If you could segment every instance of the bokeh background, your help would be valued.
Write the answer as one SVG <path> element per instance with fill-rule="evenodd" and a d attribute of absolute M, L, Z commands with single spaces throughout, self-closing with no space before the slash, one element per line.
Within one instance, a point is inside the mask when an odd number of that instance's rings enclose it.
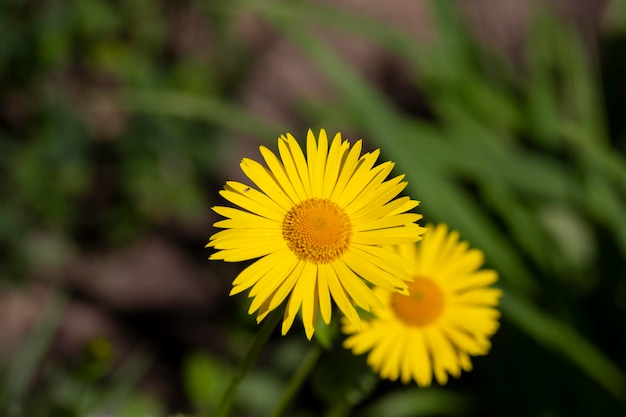
<path fill-rule="evenodd" d="M 501 273 L 503 319 L 489 355 L 474 359 L 475 370 L 442 387 L 417 388 L 378 380 L 360 358 L 343 351 L 339 335 L 329 344 L 285 415 L 298 417 L 529 416 L 626 416 L 626 2 L 622 0 L 325 1 L 3 0 L 0 7 L 0 415 L 13 417 L 120 416 L 211 416 L 237 363 L 258 330 L 244 295 L 228 298 L 231 281 L 244 266 L 208 261 L 207 243 L 216 217 L 209 207 L 224 203 L 217 193 L 226 179 L 244 180 L 238 165 L 242 157 L 258 158 L 259 143 L 276 150 L 276 136 L 288 131 L 303 140 L 308 128 L 365 140 L 367 148 L 382 148 L 382 159 L 396 161 L 395 174 L 406 173 L 411 197 L 420 200 L 425 222 L 446 222 L 486 255 L 487 265 Z M 298 324 L 285 337 L 274 333 L 236 397 L 234 416 L 265 416 L 271 413 L 291 376 L 317 341 L 307 342 Z"/>

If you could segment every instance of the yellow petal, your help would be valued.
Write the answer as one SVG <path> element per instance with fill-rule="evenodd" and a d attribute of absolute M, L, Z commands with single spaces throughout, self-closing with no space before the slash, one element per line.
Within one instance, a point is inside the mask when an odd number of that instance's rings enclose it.
<path fill-rule="evenodd" d="M 337 133 L 333 140 L 328 153 L 323 181 L 321 198 L 330 198 L 337 182 L 342 159 L 345 153 L 349 148 L 349 143 L 346 141 L 342 142 L 341 134 Z"/>
<path fill-rule="evenodd" d="M 246 210 L 250 212 L 282 223 L 285 213 L 282 209 L 269 208 L 261 204 L 257 200 L 253 200 L 239 193 L 229 190 L 223 190 L 218 193 L 226 199 Z"/>
<path fill-rule="evenodd" d="M 302 182 L 302 184 L 306 192 L 306 194 L 309 198 L 313 197 L 311 190 L 309 177 L 308 172 L 307 162 L 305 157 L 300 146 L 295 139 L 291 134 L 287 134 L 287 143 L 289 151 L 294 162 L 299 176 Z"/>
<path fill-rule="evenodd" d="M 316 141 L 313 132 L 309 129 L 307 136 L 307 153 L 309 176 L 311 184 L 311 197 L 321 197 L 322 193 L 323 183 L 328 150 L 328 139 L 325 131 L 323 128 L 320 132 L 318 141 L 316 147 Z"/>
<path fill-rule="evenodd" d="M 384 190 L 382 184 L 385 179 L 390 173 L 394 165 L 392 162 L 385 162 L 371 169 L 363 175 L 355 173 L 353 182 L 351 183 L 350 188 L 355 190 L 354 196 L 346 196 L 347 199 L 351 199 L 349 203 L 346 204 L 346 210 L 351 212 L 356 211 L 375 200 L 379 193 Z"/>
<path fill-rule="evenodd" d="M 384 169 L 384 164 L 372 169 L 372 168 L 380 153 L 380 150 L 373 151 L 375 152 L 364 154 L 358 162 L 357 167 L 344 190 L 335 200 L 340 206 L 345 207 L 360 193 L 376 174 L 378 172 Z"/>
<path fill-rule="evenodd" d="M 248 297 L 255 297 L 249 309 L 248 314 L 254 313 L 264 301 L 270 299 L 277 288 L 287 280 L 293 273 L 298 261 L 295 256 L 291 255 L 276 265 L 270 272 L 266 274 L 258 280 L 250 292 Z"/>
<path fill-rule="evenodd" d="M 350 320 L 358 325 L 360 323 L 360 319 L 355 309 L 349 299 L 344 288 L 341 284 L 335 270 L 334 270 L 326 276 L 330 292 L 333 299 L 343 314 Z"/>
<path fill-rule="evenodd" d="M 327 277 L 330 272 L 328 271 L 329 265 L 327 264 L 319 264 L 318 267 L 318 288 L 317 288 L 319 299 L 319 303 L 321 316 L 325 324 L 329 324 L 331 319 L 332 311 L 331 299 L 329 290 L 328 285 L 328 279 Z"/>
<path fill-rule="evenodd" d="M 281 138 L 278 144 L 279 149 L 279 153 L 289 181 L 297 194 L 299 200 L 303 201 L 309 198 L 309 194 L 307 192 L 297 168 L 288 143 L 287 138 Z M 307 182 L 308 184 L 308 177 Z"/>
<path fill-rule="evenodd" d="M 263 257 L 264 256 L 278 252 L 282 252 L 288 247 L 282 242 L 274 242 L 271 244 L 248 246 L 243 247 L 236 249 L 223 249 L 211 255 L 208 259 L 215 260 L 223 260 L 227 262 L 239 262 Z"/>
<path fill-rule="evenodd" d="M 274 252 L 258 260 L 246 268 L 237 276 L 233 282 L 233 288 L 229 295 L 233 295 L 243 291 L 251 287 L 269 271 L 283 260 L 288 254 L 284 252 Z"/>
<path fill-rule="evenodd" d="M 303 282 L 302 318 L 307 339 L 311 340 L 314 333 L 317 316 L 318 304 L 317 281 L 317 265 L 307 262 L 306 263 L 301 278 Z"/>
<path fill-rule="evenodd" d="M 245 158 L 241 162 L 240 166 L 242 170 L 254 184 L 273 201 L 278 205 L 286 212 L 290 210 L 294 203 L 280 186 L 276 179 L 271 175 L 270 171 L 259 163 L 251 159 Z"/>
<path fill-rule="evenodd" d="M 375 297 L 371 290 L 363 281 L 360 277 L 359 277 L 340 260 L 332 262 L 332 266 L 343 287 L 347 293 L 354 301 L 357 305 L 367 311 L 370 311 L 372 307 L 383 307 L 377 297 Z"/>
<path fill-rule="evenodd" d="M 354 144 L 341 164 L 339 178 L 338 178 L 334 189 L 332 192 L 330 199 L 337 202 L 338 197 L 343 193 L 357 165 L 362 147 L 362 141 L 360 140 Z"/>
<path fill-rule="evenodd" d="M 285 166 L 280 162 L 275 154 L 265 147 L 261 145 L 260 150 L 262 155 L 269 169 L 279 185 L 293 203 L 296 204 L 302 201 L 302 199 L 306 197 L 302 188 L 302 196 L 297 192 L 292 181 L 288 176 Z"/>
<path fill-rule="evenodd" d="M 365 223 L 356 224 L 352 227 L 354 232 L 373 230 L 393 228 L 408 225 L 416 222 L 422 218 L 422 215 L 414 213 L 405 213 L 381 218 Z"/>
<path fill-rule="evenodd" d="M 411 368 L 411 372 L 418 385 L 423 387 L 431 385 L 432 379 L 432 365 L 424 337 L 423 333 L 418 330 L 411 330 L 407 332 L 408 339 L 407 343 L 412 347 L 412 354 L 408 356 L 408 364 Z"/>
<path fill-rule="evenodd" d="M 402 280 L 377 266 L 366 257 L 360 255 L 352 248 L 344 254 L 341 260 L 351 269 L 364 279 L 375 285 L 390 291 L 395 291 L 398 289 L 405 289 L 406 285 Z"/>

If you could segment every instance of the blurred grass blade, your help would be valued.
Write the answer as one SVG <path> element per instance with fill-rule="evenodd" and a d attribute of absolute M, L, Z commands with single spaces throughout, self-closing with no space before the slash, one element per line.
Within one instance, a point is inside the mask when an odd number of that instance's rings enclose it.
<path fill-rule="evenodd" d="M 109 406 L 111 410 L 118 410 L 125 399 L 129 398 L 142 377 L 144 377 L 149 368 L 152 363 L 152 359 L 143 349 L 135 349 L 111 376 L 112 386 L 113 388 L 106 398 L 103 402 Z"/>
<path fill-rule="evenodd" d="M 590 174 L 585 180 L 583 184 L 583 190 L 581 198 L 582 204 L 588 207 L 592 214 L 600 224 L 604 224 L 606 228 L 612 230 L 623 254 L 626 258 L 626 216 L 623 215 L 626 211 L 626 195 L 623 191 L 621 196 L 616 189 L 603 177 L 597 174 Z"/>
<path fill-rule="evenodd" d="M 14 355 L 9 365 L 6 380 L 4 383 L 5 391 L 2 399 L 0 397 L 0 407 L 4 404 L 19 404 L 26 396 L 27 391 L 36 373 L 57 329 L 60 320 L 64 311 L 67 301 L 66 296 L 58 292 L 52 292 L 49 296 L 38 323 L 25 343 Z"/>
<path fill-rule="evenodd" d="M 558 133 L 559 120 L 561 120 L 559 98 L 553 77 L 554 73 L 553 62 L 553 50 L 551 46 L 552 32 L 552 25 L 545 10 L 541 9 L 535 12 L 534 17 L 531 21 L 531 27 L 525 55 L 528 62 L 528 75 L 526 85 L 527 112 L 528 119 L 525 124 L 530 127 L 531 133 L 530 138 L 534 138 L 545 146 L 554 147 L 562 146 L 562 140 Z"/>
<path fill-rule="evenodd" d="M 626 377 L 620 369 L 600 351 L 569 325 L 550 315 L 541 311 L 527 302 L 507 292 L 501 303 L 501 307 L 506 316 L 539 342 L 546 346 L 551 347 L 565 356 L 574 363 L 601 386 L 605 388 L 621 401 L 626 401 Z"/>
<path fill-rule="evenodd" d="M 467 415 L 471 414 L 472 409 L 470 399 L 466 396 L 452 391 L 435 388 L 416 388 L 400 389 L 392 391 L 388 394 L 364 408 L 363 412 L 358 415 L 365 417 L 403 417 L 426 416 L 434 415 L 441 416 L 454 416 Z"/>
<path fill-rule="evenodd" d="M 554 16 L 550 16 L 550 22 L 554 31 L 554 57 L 556 64 L 560 69 L 561 81 L 563 85 L 564 96 L 562 100 L 565 118 L 577 121 L 581 128 L 585 133 L 585 140 L 591 145 L 600 149 L 606 149 L 609 142 L 605 117 L 605 111 L 603 101 L 600 94 L 599 81 L 594 75 L 591 51 L 585 50 L 579 35 L 575 28 L 566 25 Z"/>
<path fill-rule="evenodd" d="M 126 90 L 121 96 L 126 107 L 132 111 L 203 121 L 244 134 L 248 134 L 257 137 L 276 137 L 285 130 L 285 127 L 255 116 L 249 112 L 234 104 L 230 104 L 224 100 L 216 98 L 203 97 L 186 93 L 171 91 L 150 91 Z"/>

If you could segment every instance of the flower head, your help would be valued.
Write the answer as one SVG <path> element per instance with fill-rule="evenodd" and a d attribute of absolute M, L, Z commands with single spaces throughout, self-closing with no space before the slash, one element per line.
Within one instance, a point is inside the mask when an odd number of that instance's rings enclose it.
<path fill-rule="evenodd" d="M 417 241 L 425 229 L 414 223 L 423 216 L 407 212 L 419 204 L 408 197 L 394 198 L 407 186 L 402 175 L 386 180 L 395 164 L 387 162 L 374 166 L 380 150 L 361 155 L 362 143 L 359 139 L 353 146 L 338 133 L 330 144 L 325 131 L 321 130 L 318 141 L 309 129 L 305 156 L 293 135 L 281 136 L 278 142 L 279 157 L 263 146 L 259 148 L 267 166 L 246 158 L 241 161 L 241 169 L 258 188 L 230 180 L 219 194 L 240 208 L 213 207 L 214 211 L 227 218 L 214 224 L 225 229 L 214 234 L 207 245 L 218 250 L 209 258 L 233 262 L 258 259 L 239 274 L 233 282 L 232 295 L 250 289 L 249 295 L 253 300 L 248 313 L 256 312 L 258 322 L 288 298 L 281 333 L 286 334 L 300 309 L 307 338 L 313 337 L 318 311 L 326 324 L 330 321 L 333 300 L 346 317 L 357 324 L 360 319 L 352 303 L 368 311 L 380 304 L 367 283 L 392 291 L 406 291 L 409 278 L 401 266 L 401 257 L 383 246 Z"/>
<path fill-rule="evenodd" d="M 342 321 L 342 331 L 350 336 L 343 343 L 356 354 L 368 353 L 368 363 L 383 378 L 394 380 L 400 378 L 404 384 L 413 379 L 421 386 L 431 385 L 433 373 L 439 384 L 446 384 L 449 374 L 457 378 L 462 370 L 469 371 L 472 367 L 469 355 L 485 355 L 490 348 L 489 338 L 499 328 L 498 319 L 500 314 L 496 307 L 502 294 L 500 290 L 488 287 L 498 279 L 494 270 L 479 270 L 484 261 L 482 252 L 476 249 L 469 249 L 467 242 L 460 242 L 458 232 L 449 232 L 446 225 L 441 224 L 429 230 L 418 244 L 402 245 L 396 248 L 404 258 L 407 270 L 414 279 L 409 285 L 409 295 L 394 293 L 382 288 L 375 289 L 376 294 L 381 300 L 384 307 L 372 309 L 374 318 L 359 327 L 347 321 Z"/>

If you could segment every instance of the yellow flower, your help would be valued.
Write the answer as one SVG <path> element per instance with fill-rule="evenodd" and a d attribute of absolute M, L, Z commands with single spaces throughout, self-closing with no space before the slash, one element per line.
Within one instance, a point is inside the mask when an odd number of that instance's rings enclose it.
<path fill-rule="evenodd" d="M 318 142 L 310 129 L 307 136 L 307 159 L 292 134 L 278 138 L 279 157 L 261 145 L 260 151 L 268 167 L 246 157 L 241 163 L 242 170 L 258 189 L 238 182 L 227 182 L 220 195 L 241 208 L 213 207 L 214 211 L 228 219 L 216 222 L 214 226 L 225 229 L 214 234 L 207 245 L 218 250 L 209 258 L 233 262 L 260 258 L 245 269 L 234 280 L 231 295 L 250 289 L 249 297 L 253 298 L 248 314 L 257 313 L 257 323 L 289 297 L 282 325 L 282 334 L 287 332 L 300 308 L 306 335 L 310 339 L 314 333 L 318 310 L 326 324 L 331 320 L 331 298 L 351 321 L 358 323 L 359 317 L 352 303 L 368 311 L 380 304 L 365 281 L 392 291 L 405 291 L 411 278 L 402 270 L 400 256 L 382 246 L 418 241 L 425 229 L 414 223 L 423 216 L 408 212 L 419 204 L 408 197 L 394 198 L 407 186 L 402 175 L 386 180 L 394 165 L 391 161 L 374 166 L 380 150 L 361 155 L 362 143 L 359 139 L 353 146 L 338 133 L 330 144 L 325 131 L 321 130 Z"/>
<path fill-rule="evenodd" d="M 363 322 L 361 328 L 347 321 L 342 320 L 342 331 L 350 336 L 344 341 L 344 347 L 352 350 L 355 355 L 369 352 L 367 359 L 369 365 L 383 378 L 393 380 L 400 378 L 404 384 L 413 379 L 421 386 L 431 385 L 433 373 L 439 384 L 446 384 L 449 374 L 457 378 L 462 370 L 468 371 L 472 369 L 469 355 L 485 355 L 491 347 L 489 339 L 499 326 L 498 320 L 500 314 L 496 307 L 502 294 L 500 290 L 488 287 L 498 279 L 494 270 L 479 270 L 484 261 L 483 253 L 476 249 L 469 249 L 468 242 L 460 242 L 458 232 L 448 232 L 447 225 L 441 224 L 433 228 L 427 226 L 428 231 L 420 243 L 395 247 L 404 258 L 407 270 L 414 279 L 409 285 L 409 295 L 393 293 L 381 288 L 374 289 L 376 294 L 381 300 L 384 307 L 372 309 L 373 319 Z"/>

